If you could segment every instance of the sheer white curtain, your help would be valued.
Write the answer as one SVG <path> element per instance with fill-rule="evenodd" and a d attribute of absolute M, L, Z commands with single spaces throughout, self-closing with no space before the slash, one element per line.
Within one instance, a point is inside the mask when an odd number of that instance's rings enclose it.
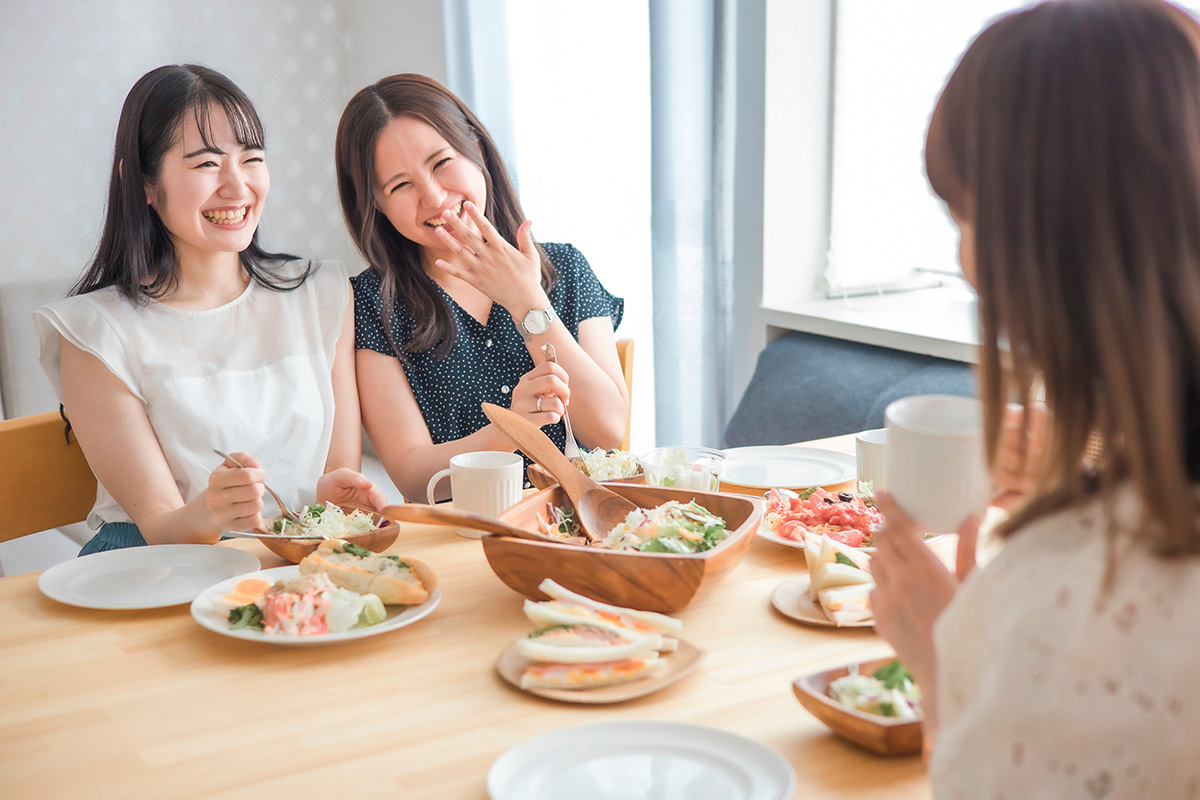
<path fill-rule="evenodd" d="M 719 445 L 728 413 L 725 386 L 728 382 L 733 320 L 733 254 L 736 40 L 735 5 L 731 0 L 652 0 L 650 7 L 652 130 L 652 216 L 655 304 L 654 308 L 658 441 L 664 445 Z"/>

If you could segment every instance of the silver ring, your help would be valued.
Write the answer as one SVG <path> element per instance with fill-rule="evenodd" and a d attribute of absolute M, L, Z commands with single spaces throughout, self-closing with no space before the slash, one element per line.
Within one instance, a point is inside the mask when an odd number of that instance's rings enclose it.
<path fill-rule="evenodd" d="M 543 398 L 540 394 L 537 398 L 536 405 L 537 410 L 540 414 L 542 411 L 542 402 Z"/>

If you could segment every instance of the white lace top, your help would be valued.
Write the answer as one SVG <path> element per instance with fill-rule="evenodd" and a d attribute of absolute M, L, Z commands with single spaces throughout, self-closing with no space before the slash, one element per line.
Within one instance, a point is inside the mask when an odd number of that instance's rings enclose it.
<path fill-rule="evenodd" d="M 939 665 L 940 732 L 930 769 L 936 797 L 1023 800 L 1034 798 L 1200 798 L 1200 639 L 1195 630 L 1200 614 L 1200 559 L 1161 560 L 1136 543 L 1137 503 L 1129 492 L 1120 495 L 1116 516 L 1125 532 L 1116 540 L 1117 564 L 1114 586 L 1106 596 L 1100 591 L 1105 567 L 1105 516 L 1099 503 L 1039 520 L 1012 538 L 996 558 L 966 581 L 934 629 Z"/>
<path fill-rule="evenodd" d="M 140 306 L 129 302 L 113 287 L 52 303 L 34 313 L 43 368 L 61 401 L 59 334 L 81 349 L 99 358 L 142 402 L 185 503 L 207 487 L 209 475 L 222 461 L 212 450 L 249 452 L 262 463 L 271 485 L 290 506 L 311 502 L 328 456 L 332 434 L 334 402 L 331 376 L 337 342 L 348 306 L 350 286 L 345 268 L 337 262 L 314 263 L 311 276 L 295 291 L 273 291 L 252 281 L 243 293 L 228 304 L 209 310 L 182 310 L 152 301 Z M 101 485 L 88 522 L 95 529 L 105 522 L 131 520 Z M 297 260 L 280 266 L 280 276 L 298 276 L 310 262 Z"/>

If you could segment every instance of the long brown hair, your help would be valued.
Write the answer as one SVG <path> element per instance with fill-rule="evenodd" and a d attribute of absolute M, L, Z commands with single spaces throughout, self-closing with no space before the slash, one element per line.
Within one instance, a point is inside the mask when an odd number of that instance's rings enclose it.
<path fill-rule="evenodd" d="M 1146 524 L 1142 535 L 1162 554 L 1200 552 L 1200 533 L 1193 485 L 1200 479 L 1200 54 L 1200 29 L 1190 16 L 1160 0 L 1056 0 L 1004 17 L 983 31 L 966 52 L 944 90 L 932 116 L 925 152 L 929 182 L 959 218 L 973 225 L 980 322 L 980 382 L 990 459 L 998 458 L 1005 402 L 1033 403 L 1040 378 L 1052 419 L 1037 493 L 1011 521 L 1008 530 L 1096 493 L 1111 499 L 1117 483 L 1129 481 L 1143 504 Z M 1103 458 L 1086 467 L 1089 439 L 1103 442 Z"/>
<path fill-rule="evenodd" d="M 415 334 L 402 348 L 407 352 L 421 352 L 437 345 L 436 357 L 443 358 L 454 345 L 457 334 L 451 310 L 436 285 L 422 270 L 420 246 L 401 235 L 375 205 L 375 150 L 380 133 L 396 118 L 408 115 L 432 126 L 461 157 L 465 157 L 483 171 L 487 195 L 485 215 L 507 241 L 516 246 L 516 232 L 525 218 L 498 148 L 480 121 L 460 100 L 439 83 L 418 73 L 388 76 L 358 92 L 348 103 L 339 123 L 335 145 L 338 189 L 345 222 L 360 252 L 380 279 L 385 334 L 398 357 L 404 358 L 392 335 L 391 320 L 397 298 L 407 306 L 416 322 Z M 548 291 L 558 279 L 555 269 L 539 246 L 542 287 Z"/>

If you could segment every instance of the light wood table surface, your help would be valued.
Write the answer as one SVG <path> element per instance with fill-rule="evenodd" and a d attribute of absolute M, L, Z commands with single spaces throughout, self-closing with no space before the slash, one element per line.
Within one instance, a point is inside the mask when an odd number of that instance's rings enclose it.
<path fill-rule="evenodd" d="M 888 646 L 869 631 L 804 628 L 773 611 L 770 591 L 805 568 L 802 551 L 758 539 L 740 565 L 708 594 L 676 615 L 685 623 L 680 636 L 708 652 L 695 672 L 659 693 L 609 707 L 564 704 L 523 694 L 500 679 L 493 668 L 498 654 L 533 627 L 521 613 L 521 599 L 490 572 L 478 541 L 461 538 L 450 529 L 407 524 L 390 552 L 419 556 L 437 569 L 444 600 L 430 616 L 407 628 L 331 646 L 284 647 L 230 639 L 200 628 L 185 605 L 146 611 L 100 611 L 63 606 L 39 593 L 34 574 L 0 578 L 0 604 L 4 617 L 0 657 L 0 798 L 196 797 L 297 798 L 321 797 L 486 798 L 485 778 L 491 763 L 507 749 L 533 736 L 578 724 L 637 719 L 675 721 L 717 727 L 755 739 L 781 753 L 796 769 L 798 798 L 926 798 L 930 790 L 919 758 L 879 758 L 836 737 L 797 703 L 790 682 L 804 674 L 888 653 Z M 253 539 L 236 539 L 223 544 L 253 552 L 266 568 L 284 564 Z M 853 453 L 853 436 L 808 444 Z"/>

